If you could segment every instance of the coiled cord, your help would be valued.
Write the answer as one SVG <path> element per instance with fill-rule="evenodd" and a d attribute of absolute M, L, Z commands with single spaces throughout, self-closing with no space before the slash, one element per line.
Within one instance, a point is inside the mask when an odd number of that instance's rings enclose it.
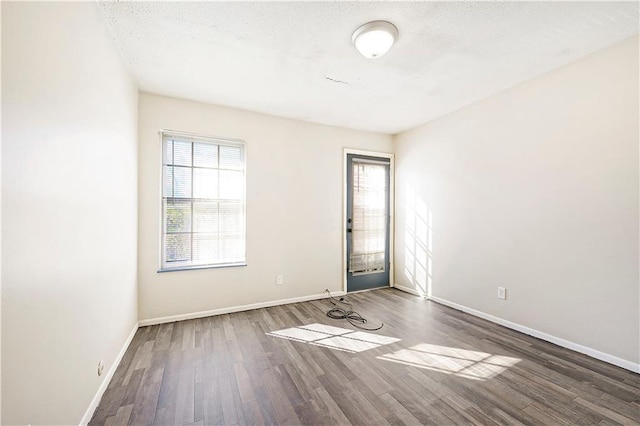
<path fill-rule="evenodd" d="M 359 313 L 352 310 L 352 304 L 343 300 L 342 297 L 339 301 L 333 297 L 328 289 L 325 291 L 328 293 L 330 301 L 335 307 L 327 311 L 326 315 L 330 318 L 338 320 L 346 319 L 350 324 L 357 328 L 369 331 L 374 331 L 379 330 L 385 325 L 382 323 L 377 327 L 364 327 L 363 325 L 368 322 L 366 318 L 362 317 Z M 348 307 L 350 309 L 345 309 L 338 307 L 338 302 Z"/>

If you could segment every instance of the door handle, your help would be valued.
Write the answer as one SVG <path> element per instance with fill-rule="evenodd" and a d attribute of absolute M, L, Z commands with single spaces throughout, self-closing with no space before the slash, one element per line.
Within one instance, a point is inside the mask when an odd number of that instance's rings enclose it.
<path fill-rule="evenodd" d="M 351 233 L 352 232 L 352 228 L 350 226 L 352 222 L 352 219 L 350 218 L 348 218 L 347 223 L 348 221 L 347 233 Z"/>

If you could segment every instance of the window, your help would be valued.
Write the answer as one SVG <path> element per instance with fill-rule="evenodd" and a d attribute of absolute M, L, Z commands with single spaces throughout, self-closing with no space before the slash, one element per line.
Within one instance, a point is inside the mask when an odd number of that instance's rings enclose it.
<path fill-rule="evenodd" d="M 201 137 L 186 137 L 178 134 L 162 133 L 163 150 L 162 229 L 162 251 L 161 270 L 183 269 L 212 266 L 232 266 L 245 264 L 245 143 Z"/>
<path fill-rule="evenodd" d="M 349 271 L 355 275 L 386 271 L 386 250 L 388 230 L 389 170 L 389 163 L 369 160 L 358 158 L 352 158 L 352 165 L 352 231 L 351 235 L 352 241 L 349 261 Z"/>

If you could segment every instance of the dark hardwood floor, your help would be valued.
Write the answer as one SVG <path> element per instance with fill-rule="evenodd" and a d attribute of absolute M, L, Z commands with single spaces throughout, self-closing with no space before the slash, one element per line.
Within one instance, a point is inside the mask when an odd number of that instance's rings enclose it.
<path fill-rule="evenodd" d="M 385 289 L 348 295 L 356 310 L 372 322 L 383 321 L 385 326 L 377 332 L 361 332 L 346 322 L 329 319 L 324 313 L 332 306 L 327 299 L 140 328 L 110 383 L 90 425 L 151 425 L 355 424 L 368 425 L 391 424 L 500 424 L 587 425 L 640 424 L 640 376 L 628 371 L 397 290 Z"/>

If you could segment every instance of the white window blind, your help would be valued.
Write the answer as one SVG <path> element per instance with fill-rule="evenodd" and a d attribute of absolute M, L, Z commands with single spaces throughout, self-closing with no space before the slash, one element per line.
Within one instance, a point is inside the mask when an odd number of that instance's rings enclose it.
<path fill-rule="evenodd" d="M 385 256 L 386 251 L 387 219 L 387 201 L 388 197 L 387 172 L 388 165 L 371 162 L 353 160 L 352 171 L 353 180 L 352 203 L 352 243 L 349 266 L 349 271 L 354 273 L 384 272 L 386 267 Z"/>
<path fill-rule="evenodd" d="M 245 264 L 245 148 L 243 143 L 216 139 L 187 137 L 163 132 L 163 145 L 162 236 L 162 270 L 179 269 L 195 267 Z"/>

